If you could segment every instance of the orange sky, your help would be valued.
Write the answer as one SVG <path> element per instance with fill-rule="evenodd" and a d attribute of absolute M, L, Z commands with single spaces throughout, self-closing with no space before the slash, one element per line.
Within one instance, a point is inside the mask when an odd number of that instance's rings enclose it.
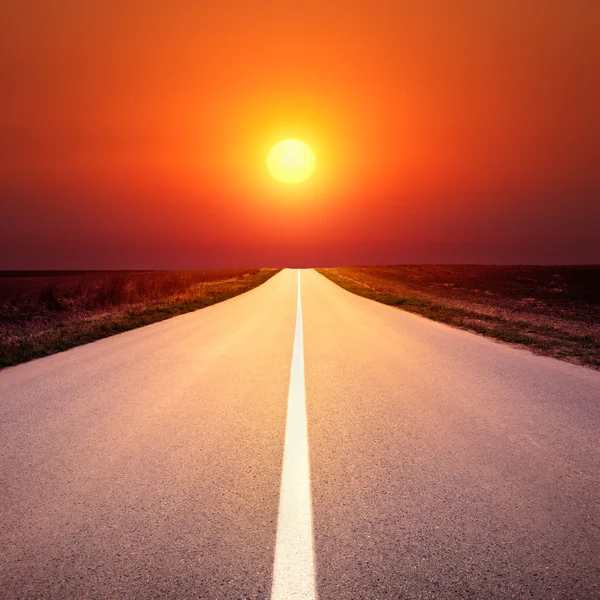
<path fill-rule="evenodd" d="M 429 262 L 600 262 L 600 3 L 596 0 L 386 0 L 323 2 L 157 0 L 4 0 L 0 28 L 0 268 L 195 268 L 227 266 Z M 319 166 L 314 178 L 304 184 L 288 187 L 269 178 L 265 159 L 270 146 L 284 137 L 298 137 L 313 146 Z"/>

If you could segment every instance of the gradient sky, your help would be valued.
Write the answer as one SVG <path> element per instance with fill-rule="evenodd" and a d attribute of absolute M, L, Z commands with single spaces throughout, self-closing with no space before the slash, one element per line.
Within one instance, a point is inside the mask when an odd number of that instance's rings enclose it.
<path fill-rule="evenodd" d="M 600 263 L 600 2 L 596 0 L 365 0 L 326 2 L 155 0 L 0 0 L 0 269 L 47 268 L 183 268 L 431 262 Z M 288 136 L 309 142 L 317 157 L 317 173 L 308 183 L 290 187 L 272 180 L 265 165 L 269 147 Z"/>

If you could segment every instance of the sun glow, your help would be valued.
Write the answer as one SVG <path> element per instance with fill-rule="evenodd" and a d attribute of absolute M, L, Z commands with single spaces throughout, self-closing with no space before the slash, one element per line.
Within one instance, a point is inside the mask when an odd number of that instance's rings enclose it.
<path fill-rule="evenodd" d="M 309 146 L 300 140 L 294 139 L 289 139 L 280 142 L 273 147 L 269 153 L 267 161 L 268 168 L 272 176 L 276 179 L 287 184 L 296 184 L 306 180 L 312 175 L 315 169 L 315 155 Z"/>

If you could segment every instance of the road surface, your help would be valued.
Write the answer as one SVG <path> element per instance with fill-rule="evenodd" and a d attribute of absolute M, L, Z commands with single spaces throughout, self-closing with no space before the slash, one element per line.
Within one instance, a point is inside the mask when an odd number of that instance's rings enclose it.
<path fill-rule="evenodd" d="M 285 270 L 258 288 L 223 303 L 0 372 L 0 598 L 26 598 L 305 599 L 446 599 L 473 598 L 600 599 L 600 373 L 515 349 L 348 293 L 313 271 Z"/>

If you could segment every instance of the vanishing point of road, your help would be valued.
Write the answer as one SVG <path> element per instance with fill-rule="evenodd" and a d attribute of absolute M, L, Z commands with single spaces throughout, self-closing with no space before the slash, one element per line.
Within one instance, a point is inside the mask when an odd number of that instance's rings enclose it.
<path fill-rule="evenodd" d="M 600 599 L 600 373 L 503 345 L 348 293 L 313 271 L 284 270 L 260 287 L 226 302 L 0 372 L 0 598 L 5 599 L 270 599 L 275 600 L 422 599 Z"/>

